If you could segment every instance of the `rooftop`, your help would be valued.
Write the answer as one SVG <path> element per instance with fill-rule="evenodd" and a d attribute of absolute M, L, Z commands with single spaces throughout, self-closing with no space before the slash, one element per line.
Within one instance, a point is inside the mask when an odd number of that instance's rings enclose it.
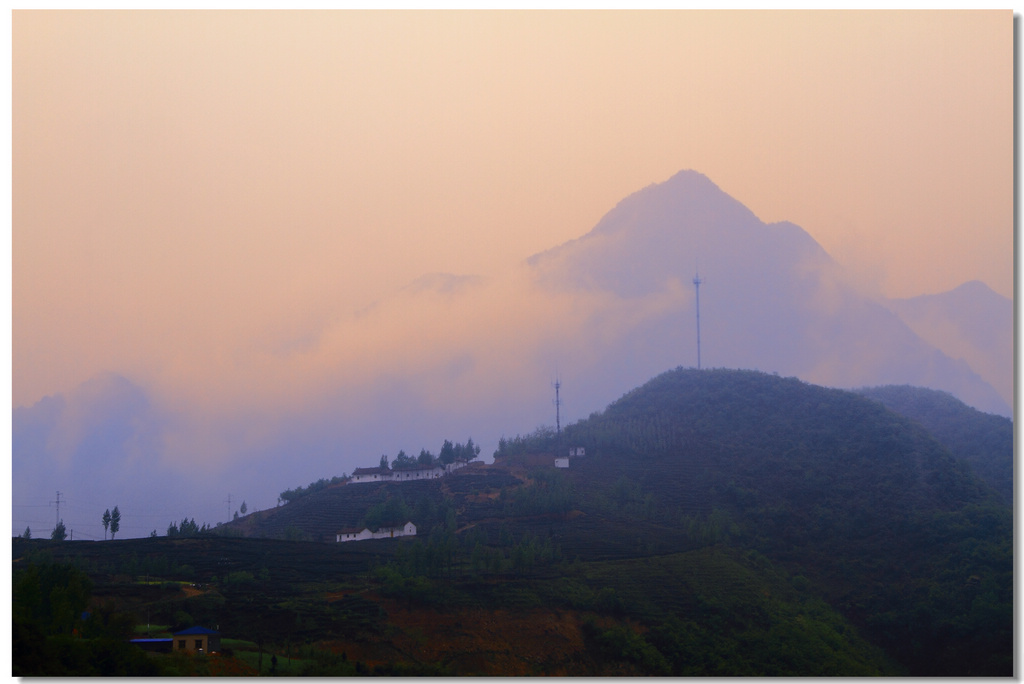
<path fill-rule="evenodd" d="M 211 635 L 220 634 L 217 631 L 198 626 L 196 626 L 174 633 L 174 636 L 195 635 Z"/>

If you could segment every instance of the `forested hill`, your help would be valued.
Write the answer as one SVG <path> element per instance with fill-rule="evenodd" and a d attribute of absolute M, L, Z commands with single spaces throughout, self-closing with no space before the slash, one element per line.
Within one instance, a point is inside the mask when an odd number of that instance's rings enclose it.
<path fill-rule="evenodd" d="M 614 402 L 604 411 L 565 429 L 565 443 L 587 447 L 590 453 L 617 461 L 664 492 L 692 490 L 708 509 L 743 500 L 781 506 L 794 512 L 824 505 L 833 510 L 863 511 L 864 523 L 885 517 L 951 510 L 988 500 L 994 492 L 921 425 L 855 393 L 812 385 L 793 378 L 784 378 L 751 371 L 678 369 L 660 375 Z M 686 473 L 682 480 L 674 481 L 673 473 Z"/>
<path fill-rule="evenodd" d="M 652 516 L 666 521 L 692 514 L 719 518 L 729 544 L 754 550 L 784 564 L 791 573 L 808 577 L 815 589 L 914 674 L 1009 672 L 1012 634 L 1012 513 L 996 493 L 919 424 L 853 392 L 817 387 L 798 380 L 745 371 L 677 369 L 660 375 L 616 401 L 603 412 L 564 429 L 564 446 L 584 446 L 588 456 L 571 464 L 575 483 L 586 490 L 614 495 L 607 482 L 635 482 L 636 496 L 647 500 Z"/>
<path fill-rule="evenodd" d="M 997 490 L 1007 504 L 1013 504 L 1013 423 L 1006 417 L 980 412 L 945 392 L 925 388 L 902 385 L 858 389 L 858 393 L 881 402 L 888 408 L 921 424 L 956 456 L 969 463 L 978 475 Z"/>
<path fill-rule="evenodd" d="M 331 538 L 338 527 L 384 515 L 417 523 L 417 538 L 394 564 L 403 582 L 445 581 L 458 566 L 480 583 L 470 594 L 496 580 L 511 592 L 509 572 L 515 573 L 515 590 L 542 595 L 568 574 L 609 595 L 608 614 L 642 623 L 669 664 L 640 666 L 646 673 L 705 674 L 768 673 L 968 675 L 1012 674 L 1012 513 L 999 494 L 922 424 L 862 395 L 752 371 L 676 369 L 654 378 L 588 418 L 565 428 L 560 438 L 549 430 L 501 441 L 494 465 L 477 464 L 437 481 L 336 486 L 237 525 L 246 535 L 279 535 L 283 525 L 312 539 Z M 554 469 L 553 456 L 582 446 L 587 456 L 571 458 L 568 470 Z M 865 640 L 885 656 L 872 655 L 859 639 Z M 437 550 L 446 561 L 431 570 Z"/>

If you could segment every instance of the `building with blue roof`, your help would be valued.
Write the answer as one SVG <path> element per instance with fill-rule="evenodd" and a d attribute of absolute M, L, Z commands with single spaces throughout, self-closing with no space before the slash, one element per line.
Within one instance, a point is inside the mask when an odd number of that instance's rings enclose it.
<path fill-rule="evenodd" d="M 220 632 L 202 627 L 196 626 L 173 633 L 173 651 L 188 651 L 204 653 L 220 652 Z"/>

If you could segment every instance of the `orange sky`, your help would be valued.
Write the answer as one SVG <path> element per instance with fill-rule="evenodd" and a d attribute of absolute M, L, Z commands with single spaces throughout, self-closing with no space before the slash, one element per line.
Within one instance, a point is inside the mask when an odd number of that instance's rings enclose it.
<path fill-rule="evenodd" d="M 160 381 L 214 385 L 213 376 L 255 392 L 260 382 L 248 377 L 262 351 L 360 309 L 428 272 L 489 274 L 509 269 L 527 256 L 583 235 L 624 196 L 686 168 L 699 170 L 765 221 L 789 220 L 803 227 L 866 285 L 892 297 L 940 292 L 975 278 L 1012 297 L 1013 259 L 1013 32 L 1011 12 L 326 12 L 15 12 L 13 16 L 13 394 L 15 407 L 65 390 L 106 369 Z M 290 374 L 266 369 L 279 392 Z"/>

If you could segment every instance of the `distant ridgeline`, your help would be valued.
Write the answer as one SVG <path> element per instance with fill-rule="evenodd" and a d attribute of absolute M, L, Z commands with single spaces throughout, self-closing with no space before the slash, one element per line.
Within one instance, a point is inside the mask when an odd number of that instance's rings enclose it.
<path fill-rule="evenodd" d="M 350 477 L 346 474 L 329 478 L 321 478 L 307 486 L 283 491 L 279 496 L 280 500 L 287 503 L 334 485 L 368 482 L 398 482 L 412 480 L 435 479 L 464 466 L 479 456 L 480 448 L 470 437 L 465 444 L 445 440 L 439 453 L 436 457 L 424 448 L 416 458 L 408 456 L 404 451 L 400 451 L 391 464 L 386 455 L 382 455 L 378 466 L 356 468 Z"/>

